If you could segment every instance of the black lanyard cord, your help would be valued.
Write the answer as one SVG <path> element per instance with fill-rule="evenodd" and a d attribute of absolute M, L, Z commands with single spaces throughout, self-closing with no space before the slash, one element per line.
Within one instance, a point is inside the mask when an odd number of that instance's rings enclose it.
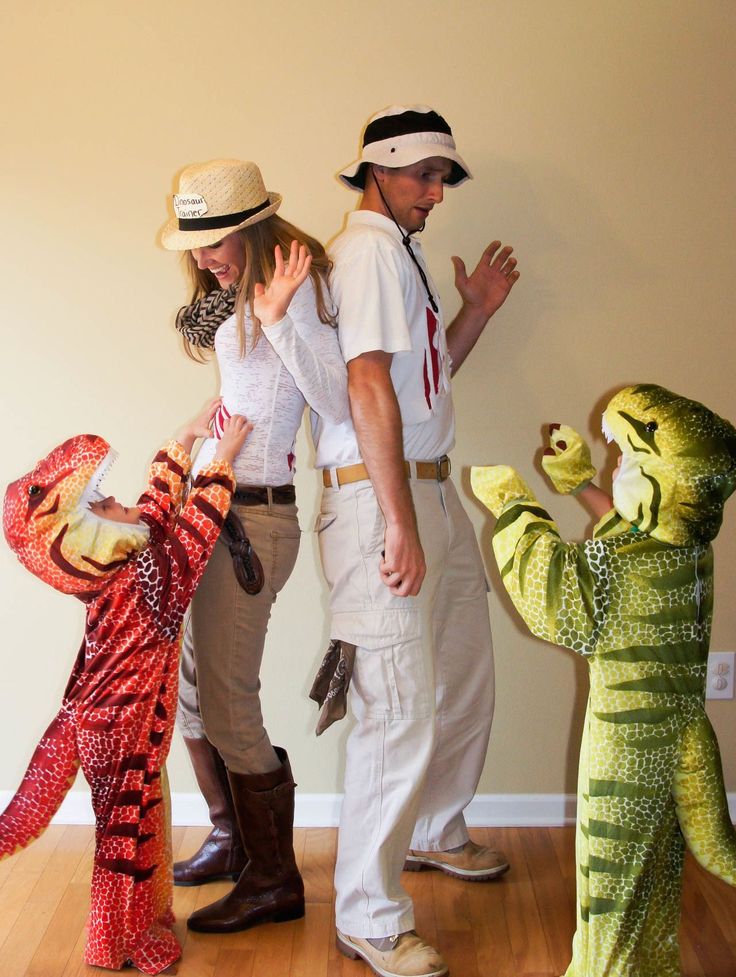
<path fill-rule="evenodd" d="M 411 246 L 411 239 L 409 235 L 405 233 L 394 216 L 383 193 L 379 182 L 375 179 L 375 184 L 386 209 L 389 215 L 400 232 L 402 243 L 406 249 L 412 261 L 416 267 L 427 294 L 428 299 L 433 310 L 438 315 L 439 309 L 430 289 L 426 275 Z M 423 230 L 424 224 L 418 230 Z"/>

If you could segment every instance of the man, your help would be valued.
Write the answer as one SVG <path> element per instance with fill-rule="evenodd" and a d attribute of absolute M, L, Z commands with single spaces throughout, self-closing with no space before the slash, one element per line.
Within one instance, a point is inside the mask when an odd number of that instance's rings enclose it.
<path fill-rule="evenodd" d="M 346 361 L 353 424 L 331 425 L 317 421 L 317 464 L 324 469 L 324 491 L 319 530 L 323 568 L 331 590 L 332 637 L 355 647 L 351 697 L 356 724 L 349 737 L 335 883 L 338 948 L 352 958 L 360 957 L 382 977 L 439 977 L 448 971 L 440 954 L 415 934 L 412 901 L 400 884 L 401 869 L 437 868 L 453 876 L 480 882 L 497 876 L 509 867 L 501 854 L 470 842 L 462 812 L 474 795 L 485 759 L 493 709 L 493 660 L 484 569 L 472 528 L 449 478 L 449 452 L 455 441 L 450 380 L 475 344 L 492 314 L 501 306 L 519 275 L 510 248 L 493 241 L 470 276 L 461 258 L 452 258 L 462 307 L 446 331 L 438 295 L 415 237 L 448 187 L 471 178 L 444 119 L 426 106 L 397 107 L 375 114 L 365 131 L 361 157 L 339 176 L 363 197 L 330 251 L 335 265 L 330 282 L 339 314 L 339 338 Z"/>

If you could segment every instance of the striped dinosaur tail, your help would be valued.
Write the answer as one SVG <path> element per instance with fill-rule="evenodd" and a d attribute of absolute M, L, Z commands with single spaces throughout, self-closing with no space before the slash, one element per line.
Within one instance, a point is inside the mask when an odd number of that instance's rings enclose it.
<path fill-rule="evenodd" d="M 36 839 L 47 827 L 74 781 L 79 764 L 74 730 L 68 713 L 63 708 L 49 726 L 34 753 L 25 775 L 18 790 L 0 816 L 0 859 L 6 858 Z"/>
<path fill-rule="evenodd" d="M 707 717 L 704 713 L 686 727 L 682 741 L 679 763 L 673 787 L 679 823 L 688 846 L 697 861 L 710 872 L 736 887 L 736 833 L 730 819 L 717 740 Z"/>

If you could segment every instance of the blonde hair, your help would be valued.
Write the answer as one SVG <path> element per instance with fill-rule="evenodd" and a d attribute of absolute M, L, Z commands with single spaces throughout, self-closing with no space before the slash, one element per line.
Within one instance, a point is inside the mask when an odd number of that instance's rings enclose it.
<path fill-rule="evenodd" d="M 320 242 L 276 214 L 236 232 L 242 242 L 244 257 L 244 271 L 238 287 L 235 307 L 236 321 L 240 344 L 241 357 L 247 354 L 244 319 L 246 303 L 249 307 L 253 326 L 252 350 L 261 336 L 261 325 L 253 310 L 255 284 L 261 283 L 267 286 L 273 278 L 275 267 L 274 249 L 278 244 L 287 257 L 293 239 L 305 245 L 312 256 L 310 274 L 315 290 L 317 313 L 321 322 L 332 327 L 336 325 L 335 313 L 329 301 L 326 280 L 332 264 Z M 210 271 L 198 267 L 191 251 L 186 251 L 183 257 L 192 286 L 190 305 L 207 294 L 220 288 L 218 281 Z M 205 360 L 202 350 L 183 338 L 185 349 L 190 357 L 201 362 Z"/>

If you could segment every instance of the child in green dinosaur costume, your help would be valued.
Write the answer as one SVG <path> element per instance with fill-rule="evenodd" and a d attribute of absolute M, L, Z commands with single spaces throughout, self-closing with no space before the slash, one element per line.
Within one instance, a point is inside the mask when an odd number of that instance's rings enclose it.
<path fill-rule="evenodd" d="M 572 960 L 565 977 L 675 977 L 680 974 L 678 935 L 682 865 L 685 843 L 704 868 L 736 887 L 736 834 L 730 822 L 717 743 L 703 706 L 712 612 L 713 562 L 711 543 L 721 524 L 723 504 L 736 486 L 736 429 L 701 405 L 654 385 L 637 385 L 618 392 L 603 414 L 603 432 L 620 447 L 621 460 L 613 481 L 613 509 L 601 504 L 607 496 L 589 482 L 595 474 L 586 444 L 572 429 L 553 426 L 543 465 L 558 492 L 582 492 L 594 509 L 607 509 L 589 541 L 563 543 L 554 522 L 516 472 L 504 465 L 472 469 L 472 490 L 497 518 L 492 545 L 504 584 L 532 633 L 587 656 L 590 668 L 590 691 L 580 756 L 576 845 L 578 905 Z"/>

